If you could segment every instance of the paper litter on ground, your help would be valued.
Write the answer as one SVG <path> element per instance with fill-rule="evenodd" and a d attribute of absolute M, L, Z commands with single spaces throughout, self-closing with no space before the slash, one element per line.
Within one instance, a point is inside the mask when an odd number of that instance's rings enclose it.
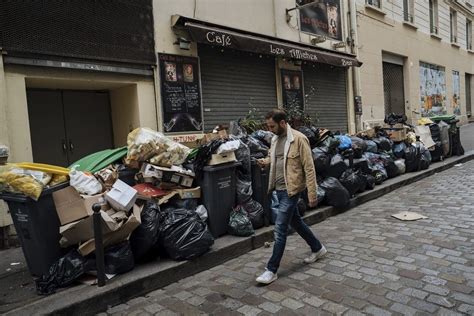
<path fill-rule="evenodd" d="M 428 217 L 414 212 L 404 211 L 396 214 L 392 214 L 391 216 L 400 220 L 405 221 L 412 221 L 422 219 L 427 219 Z"/>

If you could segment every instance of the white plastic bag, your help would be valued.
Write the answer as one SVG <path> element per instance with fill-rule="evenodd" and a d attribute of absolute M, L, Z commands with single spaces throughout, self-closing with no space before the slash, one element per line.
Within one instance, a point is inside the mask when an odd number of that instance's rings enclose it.
<path fill-rule="evenodd" d="M 70 185 L 74 187 L 79 193 L 89 195 L 94 195 L 102 192 L 102 185 L 93 175 L 89 175 L 81 171 L 75 170 L 74 168 L 69 172 L 70 181 Z"/>
<path fill-rule="evenodd" d="M 223 154 L 231 152 L 233 152 L 238 149 L 240 145 L 240 141 L 238 140 L 231 140 L 233 141 L 229 141 L 219 146 L 219 147 L 216 152 L 218 154 Z"/>
<path fill-rule="evenodd" d="M 196 212 L 199 216 L 204 222 L 206 221 L 208 217 L 208 213 L 207 210 L 204 205 L 199 205 L 196 210 Z"/>

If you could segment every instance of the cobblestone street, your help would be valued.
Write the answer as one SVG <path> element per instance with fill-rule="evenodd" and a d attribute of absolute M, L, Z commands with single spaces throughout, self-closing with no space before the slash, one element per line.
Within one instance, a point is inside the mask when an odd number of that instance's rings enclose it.
<path fill-rule="evenodd" d="M 107 314 L 120 315 L 187 315 L 202 314 L 225 315 L 266 315 L 270 314 L 289 315 L 367 315 L 474 315 L 474 162 L 469 162 L 402 188 L 316 225 L 312 227 L 329 251 L 325 258 L 313 264 L 306 265 L 301 262 L 310 250 L 299 236 L 293 234 L 289 238 L 277 281 L 267 287 L 256 285 L 255 276 L 262 272 L 273 248 L 261 248 L 162 289 L 109 308 Z M 423 220 L 409 222 L 395 219 L 390 216 L 404 210 L 417 212 L 429 217 Z"/>

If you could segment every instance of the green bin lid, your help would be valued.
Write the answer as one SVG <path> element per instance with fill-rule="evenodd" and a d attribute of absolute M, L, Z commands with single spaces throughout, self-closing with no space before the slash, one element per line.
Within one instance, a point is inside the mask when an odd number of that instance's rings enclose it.
<path fill-rule="evenodd" d="M 108 149 L 94 153 L 80 159 L 69 166 L 69 168 L 75 167 L 76 170 L 82 171 L 86 171 L 94 173 L 106 167 L 112 163 L 126 156 L 127 152 L 127 147 L 126 146 L 115 149 Z"/>
<path fill-rule="evenodd" d="M 437 122 L 444 121 L 449 121 L 457 119 L 455 115 L 439 115 L 437 116 L 428 117 L 433 121 Z"/>

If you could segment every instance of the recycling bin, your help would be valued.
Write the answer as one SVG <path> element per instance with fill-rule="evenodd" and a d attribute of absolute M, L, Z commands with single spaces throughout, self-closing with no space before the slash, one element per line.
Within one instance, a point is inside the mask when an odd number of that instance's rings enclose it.
<path fill-rule="evenodd" d="M 37 201 L 34 200 L 22 194 L 6 193 L 0 193 L 0 198 L 6 202 L 10 211 L 13 221 L 30 273 L 35 276 L 40 276 L 46 274 L 49 270 L 50 266 L 55 262 L 63 255 L 63 251 L 60 247 L 59 241 L 61 238 L 59 231 L 60 223 L 52 196 L 53 192 L 69 186 L 68 182 L 48 188 L 45 188 Z"/>
<path fill-rule="evenodd" d="M 264 213 L 265 226 L 268 226 L 270 224 L 272 216 L 271 211 L 271 197 L 268 193 L 268 186 L 269 180 L 270 166 L 268 165 L 262 168 L 257 164 L 256 160 L 252 160 L 251 165 L 252 189 L 252 198 L 256 201 L 260 203 L 263 207 Z"/>
<path fill-rule="evenodd" d="M 202 201 L 208 212 L 208 225 L 212 235 L 216 238 L 227 233 L 230 212 L 235 205 L 236 197 L 236 179 L 237 181 L 236 168 L 241 164 L 238 162 L 233 162 L 217 165 L 203 167 L 203 176 L 199 182 L 202 190 Z"/>

